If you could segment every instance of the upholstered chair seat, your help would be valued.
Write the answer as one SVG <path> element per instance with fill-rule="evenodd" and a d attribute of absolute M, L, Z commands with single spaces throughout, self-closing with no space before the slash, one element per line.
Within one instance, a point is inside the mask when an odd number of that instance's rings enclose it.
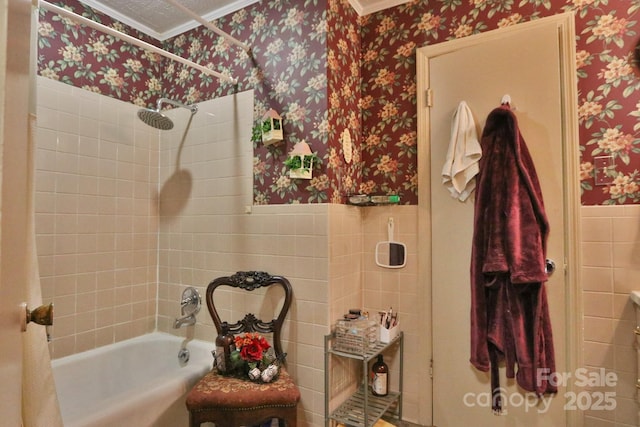
<path fill-rule="evenodd" d="M 287 371 L 283 368 L 274 382 L 268 383 L 257 383 L 239 378 L 223 376 L 212 370 L 200 381 L 196 385 L 189 394 L 187 400 L 187 406 L 197 425 L 205 421 L 215 422 L 216 427 L 237 427 L 261 419 L 279 418 L 285 420 L 288 426 L 295 426 L 297 404 L 300 399 L 300 392 Z"/>

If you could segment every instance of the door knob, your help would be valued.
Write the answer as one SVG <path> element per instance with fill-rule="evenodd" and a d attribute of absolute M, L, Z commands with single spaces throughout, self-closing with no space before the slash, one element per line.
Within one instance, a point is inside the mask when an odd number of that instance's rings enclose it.
<path fill-rule="evenodd" d="M 22 303 L 24 310 L 22 316 L 22 332 L 26 331 L 28 322 L 33 322 L 41 325 L 50 326 L 53 324 L 53 303 L 46 305 L 42 305 L 30 311 L 26 303 Z"/>
<path fill-rule="evenodd" d="M 550 276 L 555 272 L 556 266 L 555 262 L 551 259 L 548 259 L 548 257 L 545 261 L 545 271 L 549 277 Z"/>

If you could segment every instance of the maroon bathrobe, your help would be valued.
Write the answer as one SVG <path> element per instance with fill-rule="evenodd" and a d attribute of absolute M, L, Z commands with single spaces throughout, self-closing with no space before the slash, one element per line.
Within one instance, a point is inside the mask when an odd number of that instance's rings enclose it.
<path fill-rule="evenodd" d="M 507 104 L 493 110 L 488 116 L 481 140 L 482 152 L 476 186 L 475 213 L 471 265 L 471 363 L 480 371 L 491 371 L 494 411 L 501 411 L 498 363 L 505 361 L 507 378 L 514 378 L 522 389 L 540 394 L 557 392 L 557 388 L 546 380 L 555 370 L 552 332 L 544 283 L 548 279 L 545 271 L 546 243 L 549 230 L 541 190 L 532 160 L 518 128 L 516 117 Z M 545 369 L 538 377 L 538 369 Z"/>

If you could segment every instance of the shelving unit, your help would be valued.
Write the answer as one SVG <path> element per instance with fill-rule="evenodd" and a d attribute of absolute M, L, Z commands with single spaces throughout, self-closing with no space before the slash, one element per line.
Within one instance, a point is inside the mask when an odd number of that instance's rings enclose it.
<path fill-rule="evenodd" d="M 403 333 L 401 332 L 389 343 L 376 342 L 376 345 L 363 354 L 356 354 L 335 350 L 331 344 L 335 338 L 334 334 L 326 335 L 324 343 L 325 351 L 325 426 L 329 427 L 332 420 L 350 427 L 371 427 L 387 412 L 395 405 L 394 417 L 398 419 L 402 417 L 403 360 Z M 352 395 L 334 411 L 329 414 L 330 390 L 330 384 L 329 361 L 332 354 L 338 356 L 357 360 L 362 362 L 362 383 L 353 395 Z M 372 394 L 369 385 L 368 365 L 379 354 L 397 344 L 398 348 L 400 361 L 399 372 L 399 391 L 389 391 L 387 396 L 379 397 Z"/>

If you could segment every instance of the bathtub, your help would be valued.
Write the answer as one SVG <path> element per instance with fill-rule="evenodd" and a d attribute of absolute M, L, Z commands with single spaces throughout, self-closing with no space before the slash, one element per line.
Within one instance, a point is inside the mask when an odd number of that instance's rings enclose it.
<path fill-rule="evenodd" d="M 178 353 L 184 340 L 169 334 L 155 332 L 150 334 L 58 359 L 52 361 L 55 382 L 65 427 L 179 427 L 188 426 L 188 414 L 184 403 L 186 394 L 197 381 L 211 369 L 213 360 L 211 352 L 215 344 L 196 340 L 189 341 L 186 346 L 190 353 L 189 361 L 185 364 L 178 361 Z"/>

